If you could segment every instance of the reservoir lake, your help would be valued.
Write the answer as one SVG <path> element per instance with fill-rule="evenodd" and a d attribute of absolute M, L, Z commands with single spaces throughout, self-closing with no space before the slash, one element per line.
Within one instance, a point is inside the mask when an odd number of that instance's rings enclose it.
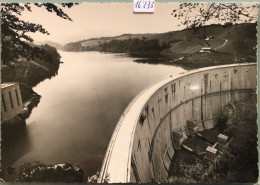
<path fill-rule="evenodd" d="M 131 57 L 126 54 L 117 54 L 94 52 L 67 52 L 59 51 L 62 63 L 56 76 L 50 79 L 47 79 L 37 85 L 33 90 L 43 97 L 37 107 L 33 109 L 32 113 L 26 121 L 26 126 L 20 130 L 18 135 L 13 135 L 15 141 L 10 147 L 7 142 L 2 159 L 4 167 L 12 166 L 16 168 L 26 162 L 40 161 L 45 164 L 53 164 L 70 162 L 78 164 L 83 170 L 86 178 L 96 173 L 101 167 L 104 156 L 111 136 L 120 116 L 130 101 L 140 92 L 147 87 L 170 76 L 186 71 L 186 70 L 179 66 L 158 64 L 156 65 L 146 63 L 134 62 L 138 58 Z"/>

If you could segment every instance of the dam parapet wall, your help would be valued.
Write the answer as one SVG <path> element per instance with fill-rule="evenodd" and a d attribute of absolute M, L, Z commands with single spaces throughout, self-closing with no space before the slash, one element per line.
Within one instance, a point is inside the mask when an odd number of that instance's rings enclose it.
<path fill-rule="evenodd" d="M 194 70 L 171 77 L 153 85 L 143 91 L 135 97 L 125 110 L 118 122 L 110 141 L 101 170 L 99 182 L 104 182 L 107 180 L 114 183 L 119 182 L 125 183 L 130 182 L 162 182 L 167 180 L 169 168 L 176 149 L 179 146 L 174 146 L 173 141 L 177 137 L 181 141 L 187 139 L 189 131 L 188 132 L 187 121 L 194 122 L 200 131 L 207 129 L 213 128 L 217 123 L 218 118 L 222 116 L 224 111 L 224 107 L 229 103 L 237 101 L 244 101 L 256 91 L 256 87 L 257 81 L 256 77 L 257 69 L 255 64 L 236 64 L 210 67 Z"/>

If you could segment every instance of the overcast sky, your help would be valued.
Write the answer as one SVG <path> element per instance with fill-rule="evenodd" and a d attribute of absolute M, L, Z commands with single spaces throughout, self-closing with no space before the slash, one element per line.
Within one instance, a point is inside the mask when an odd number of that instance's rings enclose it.
<path fill-rule="evenodd" d="M 115 36 L 127 33 L 160 33 L 184 29 L 183 25 L 179 27 L 180 22 L 171 15 L 173 9 L 179 8 L 178 3 L 161 3 L 155 2 L 155 12 L 152 14 L 133 14 L 133 3 L 82 3 L 71 8 L 63 8 L 65 13 L 66 13 L 71 17 L 73 21 L 65 20 L 55 15 L 55 13 L 49 13 L 43 8 L 38 8 L 36 7 L 32 8 L 32 12 L 23 12 L 22 19 L 35 23 L 41 24 L 51 35 L 35 34 L 31 35 L 35 41 L 51 41 L 62 44 L 96 37 Z M 258 11 L 254 9 L 255 13 Z"/>
<path fill-rule="evenodd" d="M 31 12 L 26 12 L 22 14 L 22 19 L 32 22 L 42 24 L 45 29 L 52 35 L 34 34 L 33 37 L 35 41 L 46 41 L 48 40 L 62 44 L 95 37 L 110 36 L 114 36 L 126 33 L 159 33 L 171 31 L 182 28 L 176 26 L 178 24 L 171 14 L 173 9 L 177 7 L 178 3 L 156 3 L 155 8 L 155 12 L 152 14 L 133 14 L 133 4 L 131 3 L 83 3 L 69 9 L 64 7 L 64 11 L 73 19 L 73 22 L 66 20 L 60 18 L 53 13 L 48 13 L 45 9 L 33 8 Z"/>

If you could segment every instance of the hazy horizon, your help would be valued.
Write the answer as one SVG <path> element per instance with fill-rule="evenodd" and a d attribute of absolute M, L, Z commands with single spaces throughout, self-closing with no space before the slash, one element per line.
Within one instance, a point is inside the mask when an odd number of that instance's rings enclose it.
<path fill-rule="evenodd" d="M 63 8 L 64 12 L 68 14 L 72 19 L 74 21 L 65 20 L 57 16 L 53 13 L 48 12 L 43 8 L 33 7 L 31 12 L 25 10 L 22 14 L 21 19 L 34 23 L 41 24 L 51 35 L 46 35 L 39 33 L 29 33 L 28 35 L 32 37 L 36 43 L 50 41 L 63 45 L 72 42 L 76 42 L 82 40 L 87 40 L 93 38 L 118 36 L 124 34 L 146 34 L 163 33 L 173 31 L 182 30 L 186 28 L 186 26 L 182 25 L 180 20 L 175 19 L 171 14 L 173 9 L 179 8 L 179 3 L 175 2 L 163 3 L 156 2 L 155 7 L 155 12 L 151 14 L 143 14 L 133 13 L 133 3 L 81 3 L 71 8 Z M 216 23 L 218 22 L 211 21 L 209 24 Z"/>
<path fill-rule="evenodd" d="M 183 29 L 185 27 L 183 26 L 178 27 L 179 22 L 173 19 L 172 10 L 178 7 L 178 3 L 159 3 L 157 2 L 155 6 L 155 12 L 152 14 L 137 14 L 133 13 L 133 3 L 82 3 L 71 8 L 63 8 L 65 13 L 66 13 L 71 17 L 73 21 L 64 20 L 53 13 L 48 12 L 42 8 L 33 7 L 31 12 L 26 11 L 22 13 L 21 19 L 35 23 L 41 24 L 51 35 L 44 35 L 40 33 L 36 33 L 28 34 L 37 42 L 50 41 L 61 44 L 65 44 L 71 42 L 75 42 L 81 40 L 99 37 L 111 37 L 126 34 L 134 34 L 161 33 Z"/>

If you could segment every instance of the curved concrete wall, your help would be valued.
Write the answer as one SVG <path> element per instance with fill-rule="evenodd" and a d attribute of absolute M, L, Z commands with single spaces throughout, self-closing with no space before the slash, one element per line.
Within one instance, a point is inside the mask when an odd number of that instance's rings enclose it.
<path fill-rule="evenodd" d="M 102 166 L 99 182 L 105 182 L 105 179 L 109 179 L 109 182 L 149 182 L 154 181 L 158 182 L 165 181 L 168 176 L 168 172 L 172 157 L 174 157 L 174 148 L 172 142 L 172 132 L 178 133 L 187 139 L 186 128 L 187 121 L 195 121 L 200 130 L 209 129 L 216 125 L 217 118 L 222 115 L 223 107 L 229 103 L 235 101 L 242 101 L 256 91 L 256 64 L 235 64 L 233 65 L 215 66 L 192 71 L 169 78 L 146 89 L 137 96 L 127 107 L 118 122 L 111 139 Z"/>

